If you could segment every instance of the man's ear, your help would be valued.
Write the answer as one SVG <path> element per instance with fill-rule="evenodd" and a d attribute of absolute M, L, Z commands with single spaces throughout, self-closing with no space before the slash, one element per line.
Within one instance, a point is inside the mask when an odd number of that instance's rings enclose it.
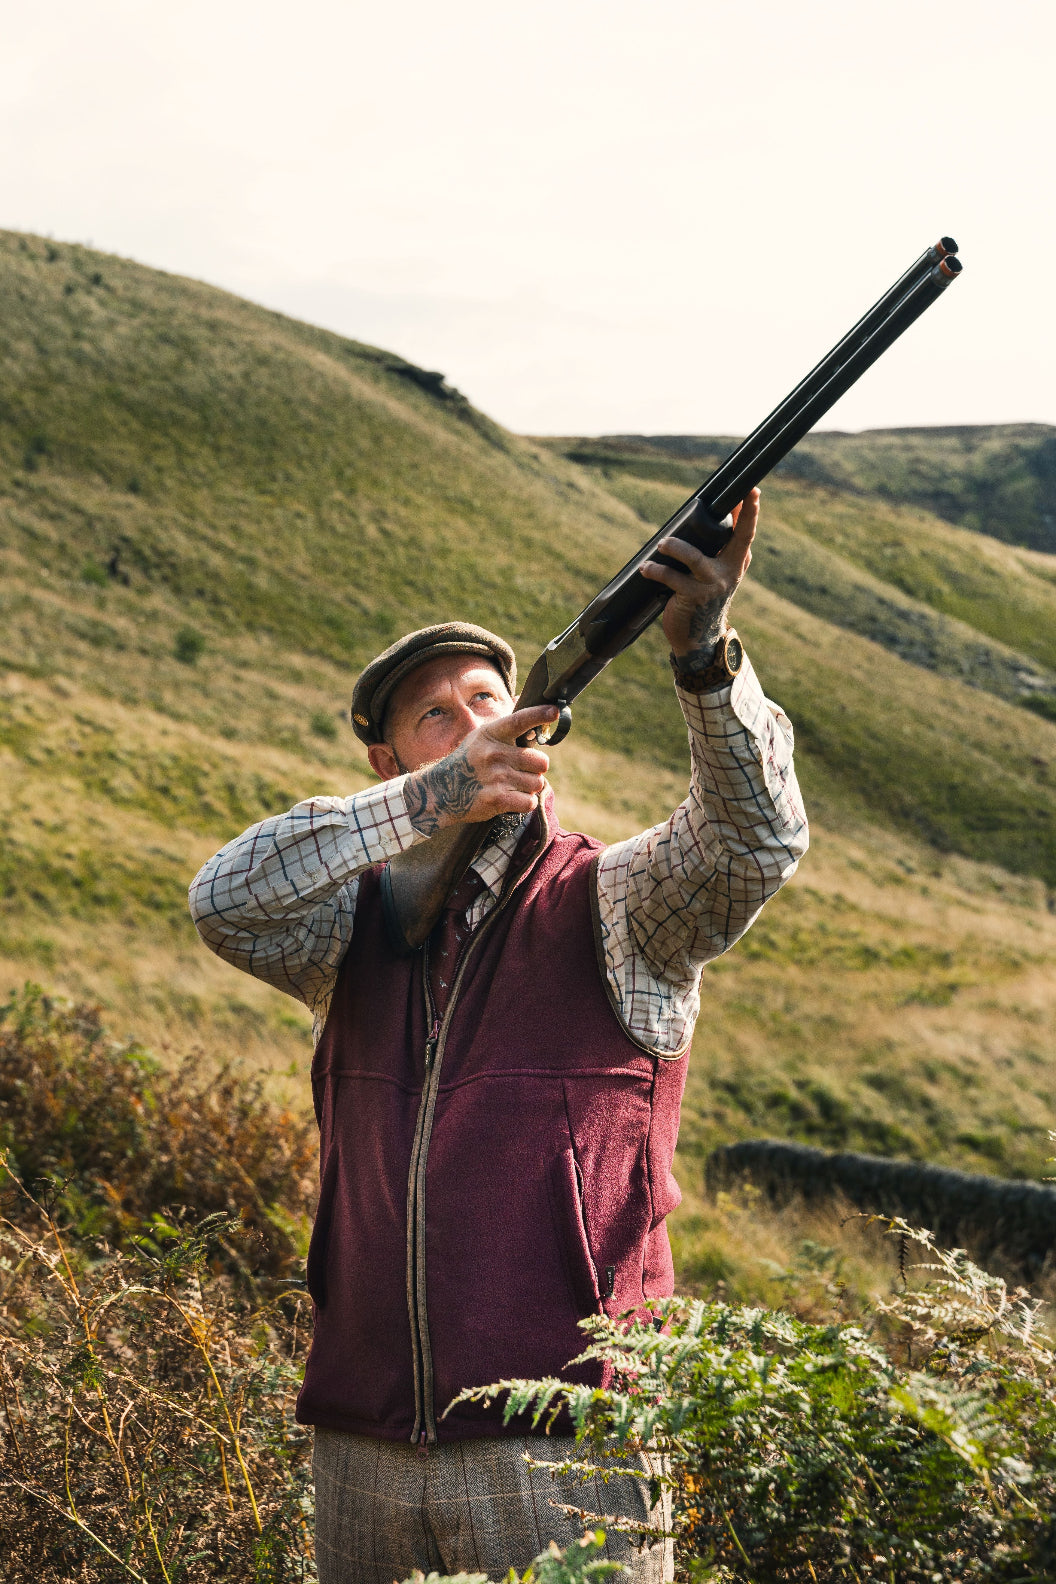
<path fill-rule="evenodd" d="M 395 754 L 388 744 L 384 743 L 368 745 L 368 759 L 371 767 L 381 780 L 393 779 L 403 773 L 398 760 Z"/>

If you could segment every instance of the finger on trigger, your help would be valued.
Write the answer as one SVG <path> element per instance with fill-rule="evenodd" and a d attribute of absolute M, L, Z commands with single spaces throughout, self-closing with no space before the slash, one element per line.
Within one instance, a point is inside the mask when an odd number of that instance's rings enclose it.
<path fill-rule="evenodd" d="M 555 704 L 542 704 L 519 709 L 491 723 L 489 728 L 492 734 L 501 741 L 514 742 L 532 728 L 551 723 L 557 719 L 560 712 Z"/>

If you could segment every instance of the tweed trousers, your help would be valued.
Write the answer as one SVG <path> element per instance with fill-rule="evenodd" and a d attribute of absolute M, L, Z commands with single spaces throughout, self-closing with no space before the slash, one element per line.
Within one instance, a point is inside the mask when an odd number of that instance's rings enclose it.
<path fill-rule="evenodd" d="M 596 1514 L 613 1514 L 669 1528 L 669 1500 L 651 1510 L 647 1475 L 653 1471 L 646 1455 L 641 1457 L 644 1478 L 627 1472 L 585 1481 L 527 1465 L 523 1453 L 552 1463 L 576 1456 L 574 1439 L 561 1437 L 485 1438 L 439 1444 L 423 1455 L 413 1446 L 319 1428 L 315 1429 L 316 1551 L 319 1584 L 399 1584 L 416 1570 L 446 1574 L 479 1573 L 500 1581 L 512 1566 L 520 1573 L 552 1540 L 563 1546 L 583 1535 L 584 1522 L 560 1509 L 559 1502 Z M 604 1556 L 625 1563 L 635 1584 L 660 1584 L 674 1577 L 672 1542 L 659 1541 L 638 1550 L 629 1536 L 609 1527 Z"/>

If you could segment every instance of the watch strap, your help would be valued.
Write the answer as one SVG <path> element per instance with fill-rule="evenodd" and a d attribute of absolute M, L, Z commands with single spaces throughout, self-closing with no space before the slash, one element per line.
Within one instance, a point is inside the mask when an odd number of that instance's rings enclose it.
<path fill-rule="evenodd" d="M 712 660 L 707 667 L 699 671 L 687 672 L 680 669 L 677 659 L 672 652 L 669 657 L 676 684 L 684 691 L 693 694 L 716 690 L 731 683 L 743 665 L 743 650 L 735 631 L 731 628 L 726 631 L 719 640 Z M 731 664 L 735 656 L 736 663 Z"/>

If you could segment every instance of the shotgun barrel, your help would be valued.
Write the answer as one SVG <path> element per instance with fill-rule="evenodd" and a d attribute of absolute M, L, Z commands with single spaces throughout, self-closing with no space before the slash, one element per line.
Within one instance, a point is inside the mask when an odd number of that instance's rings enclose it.
<path fill-rule="evenodd" d="M 787 416 L 782 427 L 770 437 L 762 436 L 736 468 L 736 452 L 704 488 L 714 516 L 723 517 L 772 469 L 899 336 L 931 305 L 963 268 L 958 256 L 950 254 L 916 280 L 882 318 L 878 318 L 864 337 L 850 347 L 844 359 L 832 369 L 824 383 L 805 393 L 803 400 Z"/>
<path fill-rule="evenodd" d="M 661 613 L 671 591 L 642 576 L 639 568 L 650 559 L 677 566 L 656 549 L 666 537 L 678 537 L 709 555 L 718 554 L 730 538 L 731 529 L 721 519 L 772 470 L 882 353 L 937 299 L 962 269 L 952 238 L 942 238 L 910 267 L 781 404 L 750 434 L 595 597 L 582 613 L 546 647 L 529 673 L 519 698 L 521 708 L 548 701 L 558 704 L 562 718 L 540 739 L 556 745 L 570 729 L 570 703 L 609 662 L 636 640 Z"/>
<path fill-rule="evenodd" d="M 800 409 L 832 376 L 886 318 L 907 292 L 944 260 L 958 254 L 957 243 L 950 237 L 944 237 L 923 253 L 791 392 L 711 475 L 707 486 L 718 493 L 737 475 L 744 462 L 782 431 Z M 742 489 L 718 515 L 722 515 L 745 496 Z"/>

